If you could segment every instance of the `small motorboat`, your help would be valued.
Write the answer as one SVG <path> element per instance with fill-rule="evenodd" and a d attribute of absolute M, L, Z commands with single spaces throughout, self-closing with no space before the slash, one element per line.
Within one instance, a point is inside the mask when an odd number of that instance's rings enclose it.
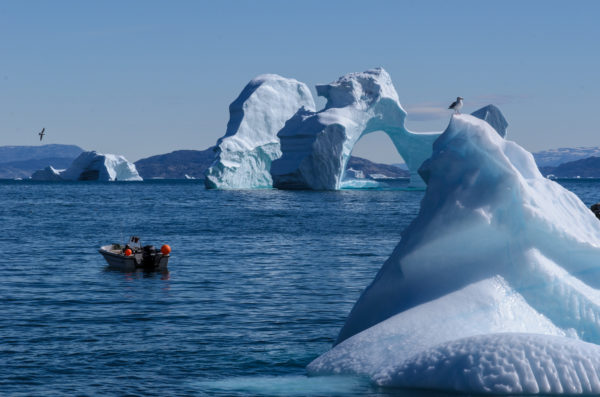
<path fill-rule="evenodd" d="M 127 271 L 132 271 L 136 269 L 153 270 L 166 270 L 171 250 L 168 244 L 162 245 L 161 249 L 157 250 L 154 246 L 150 245 L 142 246 L 139 237 L 133 235 L 127 244 L 111 244 L 103 246 L 99 249 L 99 253 L 103 255 L 109 266 L 111 268 Z"/>

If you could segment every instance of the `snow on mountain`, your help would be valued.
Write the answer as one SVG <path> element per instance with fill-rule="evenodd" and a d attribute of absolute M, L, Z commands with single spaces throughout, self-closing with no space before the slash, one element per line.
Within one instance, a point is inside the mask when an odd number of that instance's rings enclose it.
<path fill-rule="evenodd" d="M 600 157 L 590 157 L 582 159 L 563 163 L 555 167 L 540 167 L 540 171 L 543 175 L 555 178 L 600 178 Z"/>
<path fill-rule="evenodd" d="M 216 159 L 206 172 L 205 184 L 207 188 L 230 189 L 243 189 L 272 187 L 272 180 L 269 171 L 272 160 L 281 156 L 280 145 L 277 133 L 284 125 L 287 120 L 302 107 L 311 111 L 315 108 L 313 97 L 308 87 L 303 83 L 273 74 L 264 74 L 250 81 L 237 98 L 229 107 L 230 117 L 225 135 L 216 143 Z"/>
<path fill-rule="evenodd" d="M 68 180 L 75 181 L 79 180 L 110 181 L 141 181 L 142 179 L 137 172 L 135 165 L 127 161 L 125 157 L 119 155 L 109 154 L 101 154 L 94 151 L 81 153 L 65 171 L 58 171 L 51 167 L 47 167 L 43 170 L 37 171 L 32 175 L 32 179 L 39 180 Z"/>
<path fill-rule="evenodd" d="M 536 162 L 539 167 L 556 167 L 563 163 L 584 159 L 590 157 L 600 157 L 600 147 L 578 147 L 574 148 L 565 148 L 551 149 L 533 153 Z"/>
<path fill-rule="evenodd" d="M 504 140 L 488 123 L 468 115 L 455 115 L 443 135 L 435 142 L 432 155 L 418 170 L 428 185 L 418 216 L 403 232 L 400 243 L 356 303 L 339 334 L 336 346 L 307 366 L 310 374 L 357 374 L 370 377 L 378 385 L 438 389 L 474 393 L 600 393 L 600 277 L 600 223 L 577 196 L 541 175 L 531 154 L 513 142 Z"/>

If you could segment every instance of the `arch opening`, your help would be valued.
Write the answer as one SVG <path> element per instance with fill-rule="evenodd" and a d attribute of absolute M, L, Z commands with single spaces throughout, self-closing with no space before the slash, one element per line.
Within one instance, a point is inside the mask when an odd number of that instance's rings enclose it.
<path fill-rule="evenodd" d="M 344 165 L 341 181 L 341 189 L 370 189 L 382 187 L 386 180 L 407 180 L 410 175 L 408 171 L 404 160 L 396 148 L 393 142 L 387 133 L 381 130 L 375 130 L 363 134 L 352 147 L 350 155 Z"/>

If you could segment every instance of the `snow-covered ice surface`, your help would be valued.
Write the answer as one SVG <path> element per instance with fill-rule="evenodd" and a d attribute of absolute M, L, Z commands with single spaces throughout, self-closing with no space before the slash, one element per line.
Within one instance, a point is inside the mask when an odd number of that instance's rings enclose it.
<path fill-rule="evenodd" d="M 80 154 L 71 164 L 66 170 L 60 171 L 55 170 L 51 167 L 47 167 L 43 170 L 37 171 L 32 175 L 31 179 L 52 181 L 61 180 L 73 181 L 82 180 L 107 181 L 143 181 L 138 173 L 134 164 L 129 162 L 126 158 L 120 155 L 98 153 L 94 151 L 88 151 Z"/>
<path fill-rule="evenodd" d="M 578 197 L 540 174 L 532 155 L 513 142 L 504 140 L 488 123 L 470 115 L 454 115 L 446 130 L 434 144 L 432 156 L 418 170 L 428 185 L 418 216 L 402 234 L 402 240 L 356 303 L 338 337 L 337 345 L 311 363 L 307 370 L 312 374 L 356 374 L 368 376 L 379 385 L 439 389 L 478 393 L 600 393 L 600 328 L 600 223 Z"/>
<path fill-rule="evenodd" d="M 230 116 L 225 135 L 219 139 L 216 145 L 216 157 L 214 163 L 207 169 L 205 183 L 207 188 L 226 189 L 239 189 L 268 188 L 272 187 L 272 179 L 269 171 L 273 160 L 281 156 L 279 139 L 277 134 L 287 120 L 303 107 L 314 112 L 315 106 L 311 92 L 305 84 L 293 79 L 286 78 L 273 74 L 265 74 L 257 77 L 248 83 L 234 102 L 229 106 Z"/>
<path fill-rule="evenodd" d="M 389 136 L 411 172 L 411 185 L 424 185 L 417 172 L 418 168 L 430 154 L 433 141 L 438 137 L 440 133 L 411 133 L 403 126 L 406 114 L 401 105 L 389 74 L 381 67 L 363 72 L 347 74 L 331 84 L 317 86 L 317 94 L 327 99 L 326 108 L 317 112 L 302 109 L 289 120 L 278 134 L 281 141 L 282 157 L 272 163 L 271 170 L 274 188 L 287 189 L 340 190 L 345 167 L 355 144 L 363 135 L 377 131 L 383 131 Z"/>
<path fill-rule="evenodd" d="M 430 388 L 470 392 L 474 391 L 498 394 L 600 394 L 600 346 L 568 338 L 528 333 L 504 333 L 480 335 L 452 341 L 421 352 L 405 362 L 375 376 L 376 384 L 383 385 L 407 386 L 415 388 Z"/>
<path fill-rule="evenodd" d="M 505 138 L 507 134 L 507 130 L 509 125 L 501 112 L 496 106 L 492 105 L 488 105 L 484 107 L 475 111 L 471 115 L 476 117 L 487 122 L 491 126 L 492 126 L 501 137 Z"/>

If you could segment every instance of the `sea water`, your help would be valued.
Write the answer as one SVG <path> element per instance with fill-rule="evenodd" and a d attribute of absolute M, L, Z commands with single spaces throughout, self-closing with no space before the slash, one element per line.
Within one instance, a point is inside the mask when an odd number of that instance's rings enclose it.
<path fill-rule="evenodd" d="M 317 192 L 265 190 L 245 191 L 206 191 L 201 181 L 158 181 L 123 183 L 45 183 L 25 181 L 0 181 L 0 395 L 234 395 L 330 395 L 359 396 L 416 395 L 416 391 L 384 389 L 370 385 L 366 379 L 343 377 L 306 377 L 305 365 L 330 348 L 353 304 L 400 240 L 400 233 L 417 214 L 423 192 L 406 189 L 406 182 L 388 182 L 383 189 Z M 110 271 L 97 249 L 104 244 L 125 241 L 131 235 L 138 235 L 144 244 L 169 244 L 172 249 L 168 272 L 156 273 Z M 577 194 L 588 206 L 600 200 L 600 180 L 567 180 L 559 182 Z"/>

